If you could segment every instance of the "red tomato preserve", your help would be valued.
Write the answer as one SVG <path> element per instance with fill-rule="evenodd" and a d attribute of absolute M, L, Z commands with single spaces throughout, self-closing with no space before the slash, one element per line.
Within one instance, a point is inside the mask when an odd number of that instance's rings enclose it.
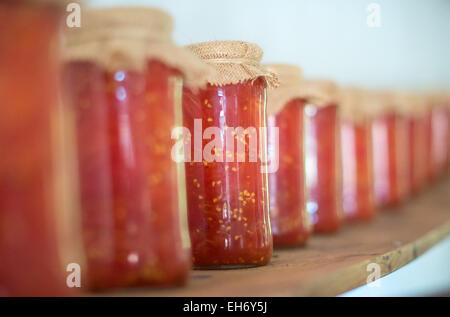
<path fill-rule="evenodd" d="M 429 108 L 423 118 L 425 127 L 426 151 L 426 160 L 427 164 L 426 171 L 426 179 L 428 184 L 432 184 L 435 180 L 437 176 L 436 174 L 437 172 L 434 154 L 433 134 L 433 117 L 432 112 Z"/>
<path fill-rule="evenodd" d="M 69 103 L 76 112 L 80 189 L 83 224 L 83 235 L 88 267 L 88 284 L 93 289 L 134 286 L 179 285 L 185 282 L 190 267 L 189 242 L 184 235 L 180 216 L 186 213 L 184 177 L 179 177 L 178 165 L 171 159 L 171 129 L 182 122 L 175 121 L 181 117 L 182 78 L 179 71 L 156 59 L 148 59 L 142 69 L 131 70 L 127 68 L 112 70 L 90 60 L 68 61 L 65 68 L 65 82 Z M 92 18 L 103 14 L 99 10 Z"/>
<path fill-rule="evenodd" d="M 447 97 L 446 101 L 447 111 L 446 109 L 447 123 L 447 153 L 446 168 L 447 172 L 450 172 L 450 97 Z"/>
<path fill-rule="evenodd" d="M 406 120 L 398 115 L 391 113 L 387 113 L 379 116 L 372 122 L 372 137 L 373 142 L 375 198 L 377 206 L 382 207 L 392 207 L 397 206 L 405 200 L 407 194 L 409 165 L 407 135 L 407 124 Z"/>
<path fill-rule="evenodd" d="M 437 103 L 433 105 L 432 114 L 432 152 L 433 162 L 435 166 L 434 171 L 436 177 L 441 177 L 447 169 L 449 157 L 448 155 L 449 133 L 449 126 L 448 111 L 442 103 Z"/>
<path fill-rule="evenodd" d="M 58 55 L 56 51 L 60 18 L 60 11 L 49 5 L 45 6 L 27 1 L 0 1 L 0 152 L 0 296 L 66 296 L 70 288 L 66 287 L 65 264 L 60 262 L 59 243 L 56 227 L 56 214 L 65 212 L 55 208 L 55 166 L 53 140 L 56 114 L 58 106 L 57 98 L 58 94 Z"/>
<path fill-rule="evenodd" d="M 217 157 L 219 161 L 211 161 L 203 158 L 199 161 L 186 163 L 186 181 L 188 208 L 188 218 L 191 238 L 194 267 L 223 267 L 264 265 L 269 262 L 272 252 L 272 239 L 268 209 L 267 174 L 262 172 L 261 160 L 250 161 L 250 155 L 255 155 L 255 146 L 258 153 L 261 148 L 259 143 L 264 141 L 265 136 L 261 134 L 259 127 L 266 127 L 265 106 L 265 96 L 266 82 L 262 77 L 254 81 L 220 86 L 207 85 L 207 88 L 194 93 L 188 89 L 185 89 L 183 101 L 184 113 L 184 124 L 190 131 L 194 131 L 194 119 L 200 120 L 202 127 L 198 132 L 204 135 L 208 127 L 218 127 L 235 144 L 234 149 L 227 141 L 210 152 Z M 244 129 L 254 128 L 253 133 L 244 134 L 234 131 L 240 127 Z M 205 138 L 201 144 L 203 150 L 210 140 Z M 196 152 L 196 144 L 192 141 L 192 153 Z M 239 142 L 244 150 L 238 151 Z"/>
<path fill-rule="evenodd" d="M 444 106 L 446 106 L 447 127 L 447 155 L 446 166 L 447 172 L 450 172 L 450 95 L 445 95 L 444 100 Z"/>
<path fill-rule="evenodd" d="M 207 87 L 196 91 L 186 88 L 183 95 L 183 114 L 184 126 L 193 141 L 186 140 L 185 155 L 188 218 L 192 248 L 193 265 L 198 268 L 235 268 L 264 265 L 270 261 L 272 253 L 272 237 L 269 214 L 266 115 L 266 90 L 268 86 L 276 85 L 276 77 L 259 64 L 264 53 L 256 44 L 234 41 L 217 41 L 190 45 L 188 49 L 201 58 L 216 71 L 208 77 Z"/>
<path fill-rule="evenodd" d="M 417 194 L 424 188 L 426 181 L 427 162 L 426 158 L 428 149 L 427 150 L 426 133 L 426 123 L 423 116 L 413 116 L 408 119 L 408 127 L 409 149 L 408 154 L 410 158 L 409 174 L 408 178 L 410 186 L 411 194 Z"/>
<path fill-rule="evenodd" d="M 373 194 L 372 148 L 371 129 L 370 122 L 363 120 L 356 122 L 342 120 L 341 125 L 342 165 L 343 191 L 343 209 L 348 220 L 367 220 L 373 218 L 375 211 L 375 204 Z"/>
<path fill-rule="evenodd" d="M 307 104 L 305 108 L 306 122 L 306 157 L 305 161 L 308 195 L 307 210 L 311 217 L 315 232 L 335 232 L 340 226 L 342 218 L 342 199 L 340 155 L 339 132 L 337 113 L 337 106 L 333 104 L 319 107 L 313 104 Z"/>
<path fill-rule="evenodd" d="M 270 212 L 274 246 L 286 247 L 287 246 L 296 246 L 305 244 L 310 234 L 310 227 L 306 212 L 306 201 L 304 161 L 304 116 L 303 112 L 305 103 L 302 99 L 294 99 L 286 104 L 281 111 L 268 117 L 269 135 L 269 159 L 276 158 L 276 154 L 272 152 L 277 150 L 276 142 L 278 141 L 278 161 L 279 167 L 277 171 L 269 174 Z M 272 127 L 278 128 L 278 140 L 271 135 L 274 131 Z"/>

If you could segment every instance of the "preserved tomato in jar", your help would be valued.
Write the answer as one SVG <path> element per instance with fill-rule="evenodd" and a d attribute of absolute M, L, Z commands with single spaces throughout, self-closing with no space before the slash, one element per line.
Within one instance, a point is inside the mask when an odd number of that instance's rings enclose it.
<path fill-rule="evenodd" d="M 339 123 L 338 114 L 337 88 L 333 83 L 325 81 L 304 81 L 302 88 L 306 102 L 305 111 L 306 131 L 305 166 L 308 197 L 307 204 L 307 211 L 310 215 L 315 232 L 333 232 L 338 230 L 341 224 L 343 216 L 342 207 L 342 184 Z"/>
<path fill-rule="evenodd" d="M 243 42 L 228 41 L 195 44 L 187 47 L 216 70 L 208 79 L 208 84 L 206 88 L 195 91 L 188 88 L 184 89 L 183 104 L 184 125 L 194 140 L 187 143 L 186 182 L 187 190 L 188 218 L 192 248 L 194 268 L 232 268 L 263 265 L 269 263 L 272 252 L 272 236 L 270 228 L 267 171 L 266 107 L 266 88 L 274 82 L 273 75 L 261 66 L 262 50 L 256 45 Z"/>
<path fill-rule="evenodd" d="M 376 211 L 374 197 L 373 181 L 372 142 L 371 133 L 370 114 L 365 103 L 364 92 L 355 88 L 345 88 L 340 89 L 341 139 L 343 194 L 343 210 L 347 220 L 369 220 L 374 217 Z"/>
<path fill-rule="evenodd" d="M 424 98 L 418 95 L 400 95 L 399 98 L 398 105 L 407 122 L 407 136 L 409 163 L 409 168 L 407 181 L 409 185 L 409 190 L 411 195 L 416 195 L 425 187 L 427 179 L 427 152 L 429 151 L 427 139 L 427 119 Z"/>
<path fill-rule="evenodd" d="M 446 93 L 441 96 L 441 98 L 442 106 L 446 109 L 443 111 L 445 111 L 447 119 L 447 151 L 445 168 L 448 174 L 450 171 L 450 94 Z"/>
<path fill-rule="evenodd" d="M 375 99 L 376 107 L 379 107 L 378 113 L 372 122 L 372 139 L 374 151 L 374 172 L 375 202 L 378 207 L 394 207 L 399 205 L 404 202 L 408 195 L 408 171 L 409 171 L 408 127 L 406 118 L 397 111 L 391 94 L 380 93 L 382 94 L 374 94 L 370 97 Z"/>
<path fill-rule="evenodd" d="M 410 188 L 411 194 L 416 194 L 420 192 L 424 187 L 426 183 L 426 157 L 425 153 L 426 149 L 426 125 L 423 118 L 417 117 L 410 117 L 408 121 L 409 145 L 409 150 L 408 154 L 411 159 L 411 163 L 409 167 L 409 176 Z"/>
<path fill-rule="evenodd" d="M 66 284 L 66 264 L 63 253 L 70 251 L 70 246 L 63 244 L 61 218 L 69 211 L 61 204 L 59 173 L 60 160 L 59 129 L 61 125 L 61 109 L 58 102 L 59 92 L 58 79 L 59 67 L 58 40 L 60 23 L 64 9 L 55 3 L 47 1 L 0 1 L 0 152 L 0 296 L 65 296 L 73 294 Z M 69 261 L 79 261 L 76 257 Z"/>
<path fill-rule="evenodd" d="M 435 182 L 437 176 L 436 173 L 436 166 L 433 153 L 433 118 L 431 108 L 430 110 L 429 99 L 427 102 L 426 112 L 423 119 L 424 123 L 426 147 L 427 151 L 426 152 L 426 160 L 427 164 L 426 171 L 426 179 L 428 186 Z"/>
<path fill-rule="evenodd" d="M 432 157 L 431 161 L 434 166 L 432 169 L 432 175 L 436 178 L 440 178 L 444 175 L 449 163 L 449 154 L 448 149 L 450 129 L 449 124 L 449 118 L 448 105 L 447 105 L 444 97 L 440 95 L 437 95 L 432 97 L 431 112 L 431 139 L 432 149 L 431 153 Z"/>
<path fill-rule="evenodd" d="M 288 247 L 305 245 L 311 232 L 309 217 L 306 211 L 306 195 L 304 163 L 304 139 L 305 135 L 304 120 L 304 110 L 305 102 L 301 96 L 301 89 L 302 73 L 300 68 L 290 65 L 267 65 L 268 69 L 276 73 L 279 77 L 281 83 L 279 87 L 268 92 L 268 138 L 269 162 L 274 162 L 275 169 L 269 175 L 270 216 L 274 247 Z"/>
<path fill-rule="evenodd" d="M 198 73 L 197 67 L 204 67 L 199 59 L 183 49 L 175 47 L 171 42 L 172 21 L 165 12 L 149 8 L 94 9 L 84 14 L 83 29 L 71 31 L 67 34 L 67 58 L 65 68 L 65 81 L 68 103 L 76 112 L 81 203 L 83 214 L 83 235 L 88 267 L 88 282 L 91 289 L 104 289 L 116 287 L 166 285 L 179 285 L 185 283 L 190 267 L 189 244 L 186 215 L 184 165 L 175 163 L 171 155 L 173 143 L 171 139 L 172 129 L 181 124 L 181 102 L 183 78 L 189 67 L 194 69 L 193 74 Z"/>

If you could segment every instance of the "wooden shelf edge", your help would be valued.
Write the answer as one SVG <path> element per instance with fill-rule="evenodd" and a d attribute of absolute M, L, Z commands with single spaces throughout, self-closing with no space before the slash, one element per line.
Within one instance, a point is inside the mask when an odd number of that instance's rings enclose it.
<path fill-rule="evenodd" d="M 367 266 L 371 263 L 375 263 L 381 266 L 381 278 L 395 271 L 416 259 L 448 236 L 450 235 L 450 220 L 444 224 L 432 230 L 425 235 L 413 242 L 404 245 L 394 250 L 373 258 L 340 270 L 319 280 L 316 280 L 312 283 L 305 285 L 297 290 L 294 290 L 290 296 L 336 296 L 366 284 L 368 275 L 371 273 L 367 271 Z"/>
<path fill-rule="evenodd" d="M 258 296 L 263 297 L 292 296 L 336 296 L 365 284 L 368 277 L 373 271 L 367 271 L 369 263 L 380 264 L 380 277 L 386 276 L 419 257 L 450 234 L 450 179 L 435 186 L 421 195 L 413 198 L 402 206 L 393 210 L 383 210 L 373 221 L 357 223 L 343 227 L 340 231 L 332 235 L 313 235 L 305 247 L 283 250 L 275 250 L 273 258 L 269 265 L 245 270 L 192 270 L 186 287 L 165 289 L 144 288 L 140 289 L 125 289 L 108 292 L 108 296 L 207 297 L 211 296 L 236 297 Z"/>

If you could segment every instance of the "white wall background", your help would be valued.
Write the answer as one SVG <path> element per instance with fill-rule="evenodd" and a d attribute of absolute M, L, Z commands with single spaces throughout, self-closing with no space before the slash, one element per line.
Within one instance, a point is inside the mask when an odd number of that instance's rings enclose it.
<path fill-rule="evenodd" d="M 213 40 L 243 40 L 257 43 L 265 50 L 265 62 L 285 62 L 298 64 L 303 68 L 306 76 L 313 77 L 327 77 L 344 84 L 357 84 L 375 88 L 391 87 L 401 89 L 425 90 L 435 88 L 450 88 L 450 0 L 444 0 L 92 0 L 86 2 L 94 6 L 146 5 L 159 7 L 171 13 L 176 22 L 175 39 L 177 43 L 182 44 Z M 371 3 L 381 4 L 381 28 L 371 28 L 367 26 L 367 6 Z"/>

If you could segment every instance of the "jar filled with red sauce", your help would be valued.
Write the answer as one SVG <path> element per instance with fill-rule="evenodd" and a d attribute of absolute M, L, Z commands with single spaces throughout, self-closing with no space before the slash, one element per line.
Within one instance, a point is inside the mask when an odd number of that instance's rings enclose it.
<path fill-rule="evenodd" d="M 445 108 L 446 109 L 447 123 L 447 152 L 446 169 L 447 173 L 450 173 L 450 93 L 446 93 L 442 95 L 441 99 L 442 104 Z"/>
<path fill-rule="evenodd" d="M 424 134 L 426 145 L 427 150 L 425 154 L 425 159 L 427 163 L 426 170 L 426 184 L 431 185 L 435 181 L 436 177 L 436 166 L 434 162 L 433 149 L 433 144 L 432 113 L 429 100 L 427 98 L 426 103 L 425 112 L 423 117 L 423 121 L 425 133 Z"/>
<path fill-rule="evenodd" d="M 276 85 L 276 77 L 260 65 L 263 53 L 257 45 L 244 42 L 230 41 L 218 41 L 191 45 L 188 48 L 216 70 L 208 79 L 208 87 L 196 91 L 186 88 L 183 97 L 183 113 L 184 125 L 190 135 L 186 148 L 189 152 L 186 156 L 186 179 L 189 227 L 192 245 L 193 265 L 197 268 L 234 268 L 265 265 L 270 261 L 272 253 L 272 238 L 269 215 L 268 184 L 267 143 L 266 122 L 266 91 L 269 86 Z"/>
<path fill-rule="evenodd" d="M 373 164 L 372 160 L 373 156 L 372 147 L 371 120 L 370 114 L 365 103 L 365 94 L 362 90 L 354 88 L 343 88 L 339 90 L 340 100 L 340 116 L 342 168 L 343 211 L 347 220 L 369 220 L 373 218 L 376 212 L 374 196 L 373 179 Z"/>
<path fill-rule="evenodd" d="M 418 95 L 410 95 L 400 94 L 398 97 L 398 108 L 407 121 L 407 136 L 409 163 L 409 168 L 407 181 L 409 185 L 410 194 L 415 195 L 423 190 L 427 181 L 427 154 L 430 150 L 427 140 L 427 118 L 424 98 Z"/>
<path fill-rule="evenodd" d="M 431 97 L 430 103 L 431 109 L 431 143 L 432 149 L 431 153 L 432 157 L 431 163 L 435 166 L 431 168 L 432 178 L 441 178 L 445 173 L 449 164 L 449 152 L 448 148 L 450 131 L 449 120 L 448 100 L 446 100 L 445 95 L 438 94 Z"/>
<path fill-rule="evenodd" d="M 70 289 L 66 283 L 66 266 L 73 261 L 78 262 L 80 258 L 67 258 L 63 255 L 70 251 L 70 245 L 63 245 L 63 237 L 59 234 L 65 229 L 59 225 L 68 211 L 63 202 L 64 194 L 59 177 L 64 171 L 60 170 L 62 154 L 60 144 L 61 108 L 58 102 L 59 90 L 59 54 L 58 50 L 60 25 L 64 11 L 60 3 L 45 1 L 17 1 L 0 1 L 0 152 L 0 296 L 64 296 L 73 294 L 74 289 Z"/>
<path fill-rule="evenodd" d="M 448 94 L 444 94 L 443 99 L 443 103 L 446 108 L 447 118 L 447 124 L 448 128 L 447 133 L 447 142 L 448 140 L 447 147 L 447 173 L 450 173 L 450 93 L 446 93 Z"/>
<path fill-rule="evenodd" d="M 317 80 L 303 81 L 302 90 L 306 103 L 304 111 L 305 115 L 305 161 L 306 183 L 308 196 L 307 205 L 307 211 L 310 215 L 315 232 L 327 233 L 337 231 L 341 224 L 343 218 L 342 205 L 342 182 L 340 150 L 340 131 L 338 113 L 337 87 L 332 82 Z"/>
<path fill-rule="evenodd" d="M 442 100 L 444 107 L 446 107 L 447 121 L 447 128 L 448 126 L 447 133 L 447 162 L 446 167 L 447 173 L 450 173 L 450 93 L 447 93 L 443 95 Z"/>
<path fill-rule="evenodd" d="M 171 40 L 172 20 L 165 12 L 149 8 L 121 8 L 86 11 L 83 16 L 83 27 L 67 31 L 66 65 L 64 70 L 66 98 L 76 115 L 79 172 L 84 244 L 87 261 L 88 283 L 90 288 L 95 289 L 135 286 L 170 286 L 183 284 L 186 280 L 190 266 L 189 243 L 185 196 L 184 164 L 177 164 L 172 157 L 172 129 L 181 124 L 182 113 L 181 102 L 183 77 L 193 82 L 204 66 L 199 59 L 184 49 L 175 47 Z"/>
<path fill-rule="evenodd" d="M 306 211 L 306 195 L 304 161 L 304 110 L 305 102 L 301 95 L 302 71 L 298 66 L 280 65 L 268 65 L 267 68 L 278 75 L 281 83 L 279 87 L 268 91 L 268 139 L 269 161 L 273 163 L 275 168 L 269 175 L 270 216 L 274 247 L 285 247 L 300 246 L 306 243 L 311 232 L 309 217 Z"/>
<path fill-rule="evenodd" d="M 371 105 L 376 113 L 372 123 L 372 140 L 374 149 L 373 154 L 375 200 L 378 207 L 394 207 L 399 205 L 404 202 L 408 195 L 409 188 L 408 175 L 409 169 L 408 128 L 407 120 L 403 115 L 399 114 L 392 95 L 388 93 L 375 93 L 370 95 Z"/>

